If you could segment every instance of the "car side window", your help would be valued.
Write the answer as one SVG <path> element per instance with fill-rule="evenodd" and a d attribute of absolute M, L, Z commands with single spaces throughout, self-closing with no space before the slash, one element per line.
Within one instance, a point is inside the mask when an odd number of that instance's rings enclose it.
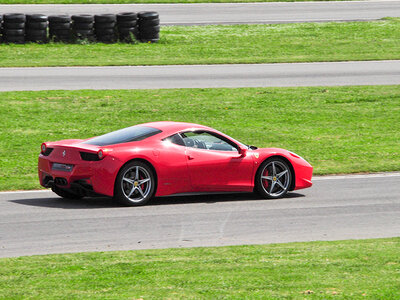
<path fill-rule="evenodd" d="M 184 144 L 188 147 L 202 149 L 210 150 L 225 151 L 236 151 L 238 150 L 229 143 L 221 138 L 218 137 L 205 131 L 197 131 L 193 132 L 186 132 L 181 134 Z"/>
<path fill-rule="evenodd" d="M 185 146 L 185 144 L 182 138 L 179 134 L 175 134 L 171 136 L 164 139 L 164 141 L 167 141 L 177 145 L 184 146 Z"/>

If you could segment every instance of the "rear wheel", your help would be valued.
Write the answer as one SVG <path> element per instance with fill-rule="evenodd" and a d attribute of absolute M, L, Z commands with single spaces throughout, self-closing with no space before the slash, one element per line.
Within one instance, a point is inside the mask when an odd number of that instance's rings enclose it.
<path fill-rule="evenodd" d="M 288 191 L 291 184 L 292 179 L 292 175 L 288 163 L 284 160 L 278 157 L 273 157 L 263 162 L 259 169 L 257 173 L 256 180 L 256 187 L 260 195 L 266 198 L 271 198 L 273 199 L 280 198 L 286 195 Z"/>
<path fill-rule="evenodd" d="M 114 198 L 119 202 L 125 205 L 132 206 L 136 206 L 143 205 L 149 201 L 153 195 L 155 190 L 155 178 L 153 172 L 149 166 L 145 163 L 138 161 L 134 161 L 125 165 L 120 171 L 118 175 L 115 183 Z"/>
<path fill-rule="evenodd" d="M 52 191 L 59 196 L 63 198 L 70 199 L 80 199 L 84 197 L 81 195 L 76 194 L 70 191 L 60 188 L 56 186 L 54 186 L 53 188 L 52 186 Z"/>

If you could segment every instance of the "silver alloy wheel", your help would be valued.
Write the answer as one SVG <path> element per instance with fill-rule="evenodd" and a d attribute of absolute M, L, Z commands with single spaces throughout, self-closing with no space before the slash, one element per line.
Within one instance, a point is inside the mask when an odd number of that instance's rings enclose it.
<path fill-rule="evenodd" d="M 144 168 L 140 166 L 134 166 L 130 168 L 123 174 L 121 184 L 122 191 L 126 198 L 135 203 L 140 202 L 149 196 L 151 190 L 152 184 L 151 177 L 148 171 Z"/>
<path fill-rule="evenodd" d="M 273 160 L 266 165 L 261 172 L 260 181 L 261 179 L 261 185 L 265 192 L 270 196 L 275 198 L 280 196 L 284 194 L 288 190 L 290 182 L 290 178 L 291 174 L 289 169 L 287 165 L 281 162 L 282 161 Z"/>

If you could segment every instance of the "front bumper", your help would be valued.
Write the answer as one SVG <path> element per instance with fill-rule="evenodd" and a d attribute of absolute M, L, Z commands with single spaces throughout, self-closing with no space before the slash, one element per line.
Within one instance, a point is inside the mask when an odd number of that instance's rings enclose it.
<path fill-rule="evenodd" d="M 301 159 L 300 163 L 297 164 L 295 168 L 295 177 L 296 177 L 294 190 L 302 189 L 307 188 L 312 186 L 312 179 L 313 167 L 306 161 Z"/>

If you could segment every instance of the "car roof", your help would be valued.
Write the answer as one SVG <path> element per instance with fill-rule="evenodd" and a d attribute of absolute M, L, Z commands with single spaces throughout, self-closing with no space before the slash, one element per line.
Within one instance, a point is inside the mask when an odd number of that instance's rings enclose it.
<path fill-rule="evenodd" d="M 152 122 L 141 124 L 139 125 L 147 126 L 159 129 L 161 130 L 165 133 L 172 133 L 180 131 L 188 130 L 193 129 L 203 129 L 215 131 L 216 130 L 206 126 L 205 126 L 193 123 L 180 122 L 166 121 L 162 121 L 158 122 Z"/>

